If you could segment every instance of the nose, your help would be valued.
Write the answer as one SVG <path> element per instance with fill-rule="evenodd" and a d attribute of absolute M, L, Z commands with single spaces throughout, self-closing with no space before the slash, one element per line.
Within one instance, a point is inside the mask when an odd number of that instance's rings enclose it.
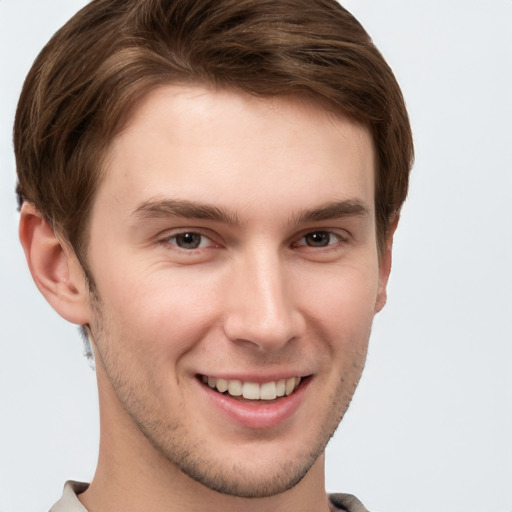
<path fill-rule="evenodd" d="M 229 282 L 225 290 L 226 304 L 224 323 L 224 331 L 227 338 L 234 342 L 247 344 L 262 351 L 277 351 L 302 335 L 305 327 L 304 319 L 297 305 L 297 296 L 290 269 L 276 251 L 261 249 L 239 259 L 230 271 Z"/>

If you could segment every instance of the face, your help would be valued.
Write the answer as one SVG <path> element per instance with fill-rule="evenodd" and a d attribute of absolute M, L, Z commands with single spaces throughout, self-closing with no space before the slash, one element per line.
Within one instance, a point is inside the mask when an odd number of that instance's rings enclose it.
<path fill-rule="evenodd" d="M 158 458 L 216 491 L 241 496 L 270 496 L 292 487 L 315 465 L 348 406 L 363 368 L 372 319 L 383 303 L 387 270 L 378 257 L 375 232 L 374 195 L 374 156 L 371 138 L 365 128 L 296 98 L 258 99 L 244 94 L 193 87 L 166 87 L 152 93 L 139 105 L 128 125 L 113 144 L 91 216 L 88 262 L 96 285 L 96 298 L 90 302 L 89 324 L 94 338 L 102 411 L 102 429 L 149 464 Z"/>

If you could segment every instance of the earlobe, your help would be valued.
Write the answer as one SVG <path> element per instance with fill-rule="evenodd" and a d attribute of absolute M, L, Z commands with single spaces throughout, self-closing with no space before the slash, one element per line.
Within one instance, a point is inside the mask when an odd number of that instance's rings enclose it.
<path fill-rule="evenodd" d="M 392 257 L 393 237 L 399 221 L 399 214 L 396 214 L 390 225 L 389 232 L 386 239 L 385 246 L 383 249 L 379 259 L 379 281 L 377 297 L 375 308 L 375 313 L 380 312 L 386 304 L 387 298 L 387 286 L 392 264 Z"/>
<path fill-rule="evenodd" d="M 23 203 L 20 214 L 19 235 L 31 274 L 37 287 L 52 307 L 64 318 L 73 323 L 83 325 L 88 323 L 88 292 L 82 269 L 74 253 L 57 235 L 35 206 L 29 203 Z"/>

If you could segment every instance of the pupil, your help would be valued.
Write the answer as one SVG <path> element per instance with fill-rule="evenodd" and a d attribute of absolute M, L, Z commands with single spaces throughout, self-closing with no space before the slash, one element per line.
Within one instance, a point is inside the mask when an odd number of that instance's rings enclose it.
<path fill-rule="evenodd" d="M 194 233 L 184 233 L 177 236 L 176 239 L 177 245 L 183 248 L 191 249 L 195 249 L 200 245 L 201 239 L 201 235 Z"/>
<path fill-rule="evenodd" d="M 306 241 L 310 246 L 319 247 L 324 247 L 328 245 L 330 240 L 330 235 L 326 232 L 314 232 L 306 235 Z"/>

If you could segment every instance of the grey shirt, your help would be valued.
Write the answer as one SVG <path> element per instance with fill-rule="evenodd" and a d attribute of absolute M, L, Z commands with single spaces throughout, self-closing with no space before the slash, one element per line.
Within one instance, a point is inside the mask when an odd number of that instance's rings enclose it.
<path fill-rule="evenodd" d="M 50 512 L 88 512 L 78 499 L 77 495 L 86 490 L 89 484 L 72 481 L 68 481 L 65 485 L 61 499 L 51 508 Z M 356 497 L 348 494 L 330 494 L 329 499 L 335 510 L 347 512 L 369 512 Z"/>

